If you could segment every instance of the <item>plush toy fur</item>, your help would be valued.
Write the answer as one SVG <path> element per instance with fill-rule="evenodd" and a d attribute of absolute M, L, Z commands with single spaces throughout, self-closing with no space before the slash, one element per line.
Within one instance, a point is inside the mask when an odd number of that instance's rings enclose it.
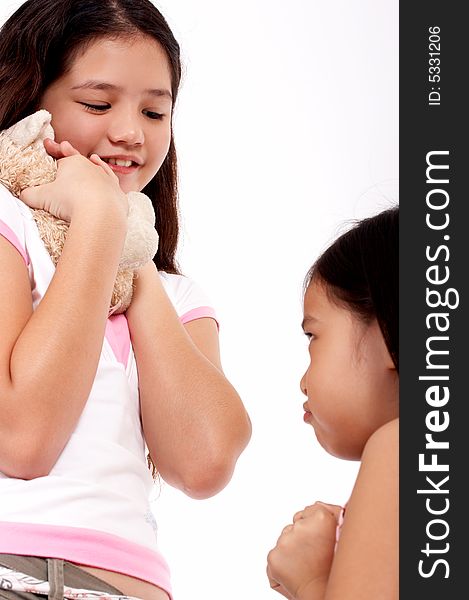
<path fill-rule="evenodd" d="M 46 137 L 54 139 L 54 132 L 51 125 L 51 114 L 45 110 L 40 110 L 0 133 L 0 182 L 8 188 L 18 198 L 21 191 L 26 188 L 51 182 L 55 179 L 57 168 L 56 161 L 48 155 L 42 142 Z M 158 237 L 155 227 L 155 216 L 152 204 L 147 196 L 138 192 L 131 192 L 127 195 L 129 204 L 129 212 L 127 233 L 112 296 L 109 314 L 116 314 L 124 312 L 130 304 L 133 291 L 133 281 L 136 270 L 151 260 L 157 252 Z M 51 257 L 55 266 L 60 257 L 68 230 L 70 224 L 42 210 L 31 209 L 42 240 Z"/>

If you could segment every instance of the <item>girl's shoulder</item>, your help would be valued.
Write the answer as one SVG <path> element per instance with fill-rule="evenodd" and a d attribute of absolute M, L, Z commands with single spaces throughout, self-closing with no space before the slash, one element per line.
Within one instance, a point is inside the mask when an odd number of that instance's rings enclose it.
<path fill-rule="evenodd" d="M 366 443 L 361 459 L 361 463 L 351 500 L 359 495 L 363 504 L 369 504 L 370 509 L 376 508 L 376 501 L 379 495 L 385 504 L 394 503 L 397 499 L 393 493 L 397 488 L 399 461 L 399 419 L 397 418 L 383 425 L 374 432 Z M 349 512 L 349 506 L 346 511 Z"/>
<path fill-rule="evenodd" d="M 196 281 L 184 275 L 168 273 L 160 270 L 159 274 L 164 288 L 175 308 L 183 323 L 188 322 L 196 318 L 205 317 L 209 317 L 217 320 L 211 299 Z"/>
<path fill-rule="evenodd" d="M 27 263 L 25 222 L 31 218 L 29 208 L 11 193 L 5 186 L 0 183 L 0 234 L 16 247 Z"/>
<path fill-rule="evenodd" d="M 370 455 L 389 457 L 389 452 L 397 452 L 399 444 L 399 418 L 396 418 L 383 425 L 374 432 L 366 443 L 362 458 L 362 462 L 370 458 Z"/>
<path fill-rule="evenodd" d="M 22 215 L 24 212 L 22 207 L 26 206 L 7 189 L 0 181 L 0 218 L 2 218 L 6 215 Z"/>
<path fill-rule="evenodd" d="M 193 295 L 197 293 L 204 294 L 204 293 L 200 286 L 192 279 L 184 275 L 180 274 L 168 273 L 164 271 L 159 271 L 160 278 L 167 292 L 168 293 L 181 299 L 188 296 Z"/>

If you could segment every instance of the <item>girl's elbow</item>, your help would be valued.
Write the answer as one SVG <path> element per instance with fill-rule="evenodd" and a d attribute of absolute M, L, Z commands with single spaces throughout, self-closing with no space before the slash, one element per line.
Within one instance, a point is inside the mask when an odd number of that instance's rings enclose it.
<path fill-rule="evenodd" d="M 0 471 L 8 477 L 16 479 L 30 480 L 47 476 L 50 472 L 53 465 L 48 464 L 41 453 L 31 449 L 24 447 L 20 449 L 17 448 L 13 455 L 9 456 L 5 453 L 0 467 Z"/>
<path fill-rule="evenodd" d="M 57 449 L 51 445 L 50 436 L 36 434 L 35 436 L 30 428 L 12 428 L 8 433 L 6 432 L 1 436 L 0 451 L 0 471 L 8 477 L 16 479 L 31 480 L 49 475 L 57 460 L 60 453 Z"/>
<path fill-rule="evenodd" d="M 203 460 L 199 459 L 196 467 L 189 468 L 184 481 L 183 491 L 190 497 L 198 499 L 203 499 L 211 497 L 223 490 L 230 481 L 233 475 L 237 460 L 249 441 L 251 433 L 250 423 L 243 432 L 236 436 L 230 441 L 224 440 L 217 449 L 211 448 L 212 451 L 209 457 L 205 456 Z"/>
<path fill-rule="evenodd" d="M 192 469 L 190 473 L 187 473 L 183 480 L 182 491 L 188 496 L 194 499 L 206 499 L 215 495 L 224 489 L 231 479 L 234 471 L 234 464 L 223 461 L 206 463 L 199 469 Z"/>

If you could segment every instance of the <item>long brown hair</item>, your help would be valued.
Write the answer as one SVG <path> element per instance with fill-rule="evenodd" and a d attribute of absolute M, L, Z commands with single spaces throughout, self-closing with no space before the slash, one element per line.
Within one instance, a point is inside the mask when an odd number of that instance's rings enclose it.
<path fill-rule="evenodd" d="M 181 76 L 180 49 L 166 21 L 150 0 L 55 0 L 27 0 L 5 23 L 0 30 L 0 130 L 7 128 L 16 122 L 39 109 L 40 100 L 47 87 L 67 72 L 78 53 L 97 39 L 144 34 L 156 40 L 166 52 L 170 68 L 173 106 L 176 100 Z M 169 151 L 159 171 L 143 190 L 151 199 L 156 213 L 156 226 L 159 236 L 159 246 L 154 261 L 158 269 L 172 273 L 179 273 L 176 257 L 179 229 L 177 193 L 177 159 L 172 130 Z"/>

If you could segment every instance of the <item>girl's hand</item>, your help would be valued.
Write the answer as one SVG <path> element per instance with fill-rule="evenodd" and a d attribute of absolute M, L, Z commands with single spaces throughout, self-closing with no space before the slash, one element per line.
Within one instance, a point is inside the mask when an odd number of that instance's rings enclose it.
<path fill-rule="evenodd" d="M 44 141 L 44 146 L 48 154 L 52 157 L 58 160 L 59 159 L 74 155 L 80 155 L 79 151 L 72 146 L 70 142 L 66 141 L 59 143 L 47 137 Z"/>
<path fill-rule="evenodd" d="M 283 530 L 274 549 L 269 552 L 268 557 L 267 574 L 271 588 L 278 592 L 290 600 L 299 600 L 307 597 L 313 600 L 321 600 L 325 592 L 333 558 L 336 541 L 336 531 L 342 507 L 319 502 L 316 503 L 295 514 L 293 518 L 293 524 L 287 525 Z"/>
<path fill-rule="evenodd" d="M 25 189 L 21 193 L 21 199 L 31 208 L 44 210 L 61 219 L 70 222 L 76 211 L 88 211 L 96 209 L 103 205 L 106 210 L 122 210 L 127 217 L 128 209 L 127 197 L 121 189 L 118 178 L 109 166 L 95 154 L 91 155 L 89 159 L 81 155 L 70 143 L 65 141 L 60 143 L 47 139 L 44 143 L 46 150 L 52 157 L 57 159 L 57 175 L 55 180 L 50 183 Z"/>

